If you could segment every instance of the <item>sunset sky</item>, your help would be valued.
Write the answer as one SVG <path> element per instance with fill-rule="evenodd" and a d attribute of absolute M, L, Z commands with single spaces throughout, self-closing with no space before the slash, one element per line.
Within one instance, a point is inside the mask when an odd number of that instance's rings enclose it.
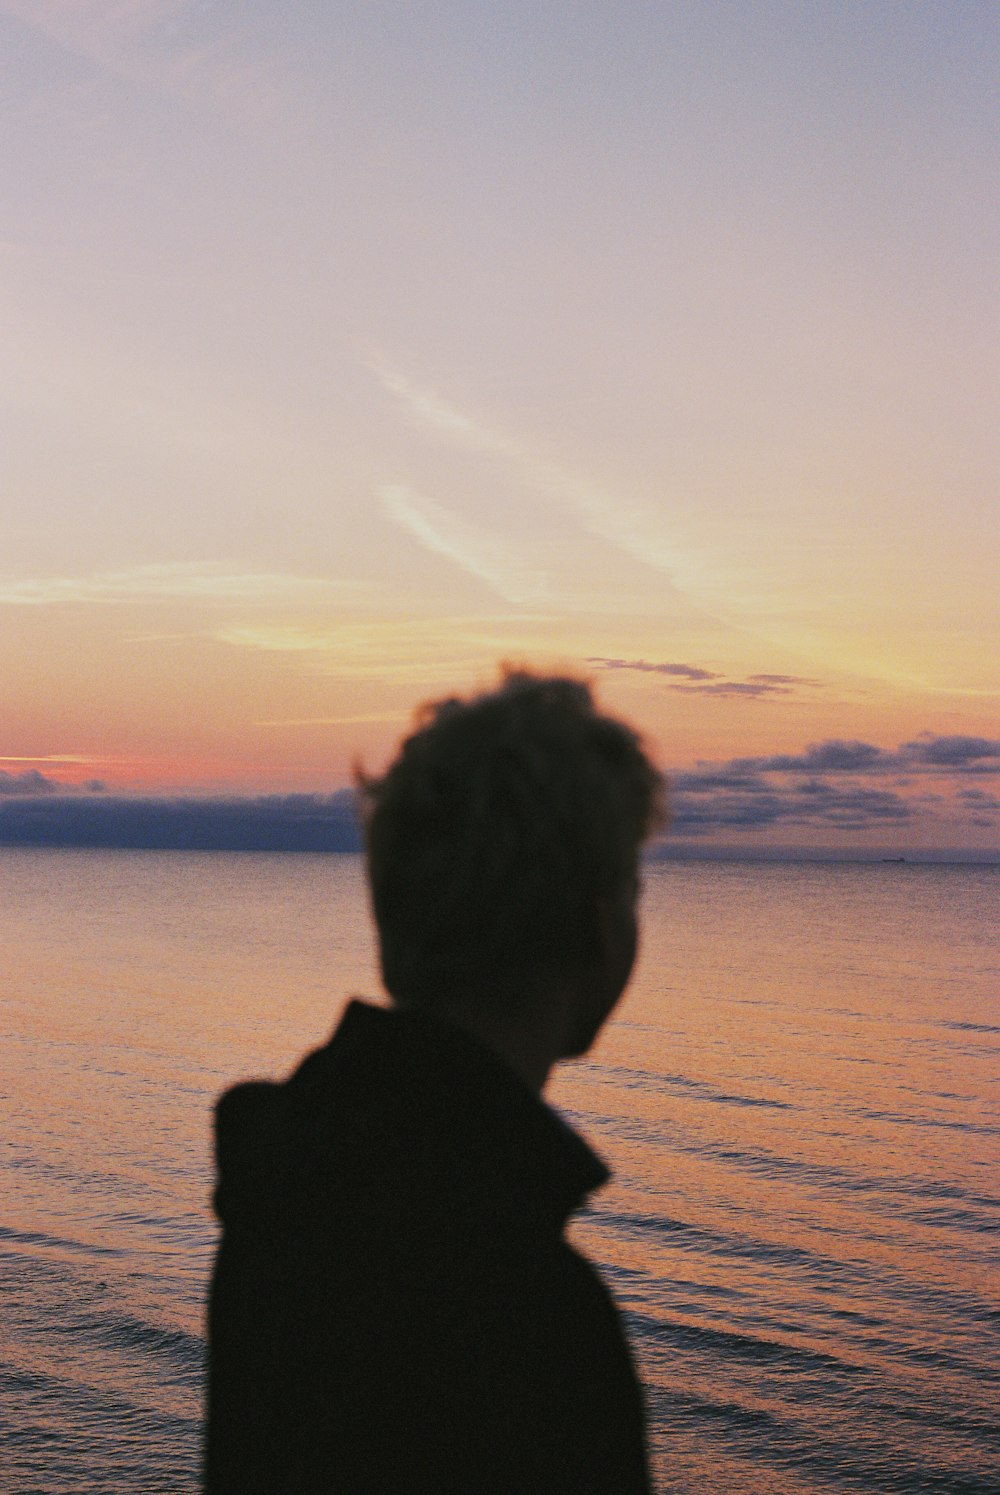
<path fill-rule="evenodd" d="M 332 792 L 348 782 L 353 759 L 383 763 L 418 701 L 488 681 L 501 658 L 589 674 L 606 706 L 638 722 L 674 779 L 678 835 L 732 843 L 1000 849 L 1000 546 L 998 331 L 1000 243 L 1000 15 L 994 0 L 711 0 L 474 4 L 467 0 L 0 0 L 3 132 L 0 309 L 5 371 L 0 400 L 0 795 L 5 801 L 99 781 L 105 796 Z"/>

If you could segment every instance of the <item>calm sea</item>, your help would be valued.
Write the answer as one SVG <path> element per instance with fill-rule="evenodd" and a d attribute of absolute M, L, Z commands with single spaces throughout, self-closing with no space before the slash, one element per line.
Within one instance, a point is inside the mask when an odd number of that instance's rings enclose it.
<path fill-rule="evenodd" d="M 971 866 L 730 864 L 655 865 L 646 876 L 644 950 L 629 996 L 592 1057 L 560 1073 L 552 1097 L 615 1167 L 616 1177 L 576 1229 L 625 1308 L 648 1392 L 659 1490 L 766 1495 L 821 1491 L 1000 1492 L 1000 1272 L 1000 870 Z M 347 994 L 377 992 L 360 863 L 352 857 L 74 852 L 0 851 L 0 1129 L 0 1488 L 5 1492 L 187 1492 L 197 1489 L 203 1300 L 213 1247 L 208 1124 L 212 1098 L 236 1077 L 287 1072 L 303 1049 L 325 1038 Z"/>

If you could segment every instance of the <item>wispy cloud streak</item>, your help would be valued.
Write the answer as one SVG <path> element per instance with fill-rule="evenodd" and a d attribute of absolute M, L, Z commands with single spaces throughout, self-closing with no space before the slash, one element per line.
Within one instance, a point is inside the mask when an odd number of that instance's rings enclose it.
<path fill-rule="evenodd" d="M 631 660 L 598 656 L 588 656 L 586 662 L 607 670 L 658 674 L 696 682 L 716 680 L 720 678 L 719 673 L 700 667 L 685 663 L 667 662 L 649 662 L 645 660 Z"/>
<path fill-rule="evenodd" d="M 408 379 L 382 359 L 374 357 L 369 364 L 385 390 L 399 400 L 416 426 L 449 442 L 507 464 L 525 485 L 556 503 L 592 533 L 637 560 L 662 572 L 680 589 L 696 582 L 703 571 L 690 556 L 666 537 L 662 515 L 635 498 L 609 493 L 554 462 L 541 458 L 525 444 L 468 415 L 435 392 Z"/>
<path fill-rule="evenodd" d="M 223 39 L 198 39 L 198 30 L 207 10 L 198 0 L 0 0 L 0 12 L 31 28 L 62 49 L 128 82 L 153 88 L 161 93 L 212 98 L 221 107 L 234 109 L 238 116 L 260 116 L 270 93 L 267 71 L 257 62 L 247 62 Z"/>
<path fill-rule="evenodd" d="M 727 679 L 719 672 L 685 663 L 659 662 L 590 656 L 586 662 L 606 670 L 653 674 L 670 677 L 666 688 L 680 692 L 728 697 L 763 698 L 775 696 L 786 696 L 801 688 L 819 687 L 821 682 L 814 678 L 772 673 L 755 673 L 742 680 Z"/>
<path fill-rule="evenodd" d="M 482 580 L 504 599 L 518 606 L 543 606 L 549 599 L 549 579 L 545 572 L 525 562 L 496 534 L 459 516 L 436 501 L 401 484 L 386 484 L 379 489 L 379 496 L 386 513 L 430 551 L 446 557 L 468 573 Z"/>
<path fill-rule="evenodd" d="M 389 711 L 340 716 L 331 716 L 258 720 L 253 723 L 254 727 L 269 728 L 286 728 L 338 726 L 370 724 L 381 724 L 404 721 L 408 718 L 409 713 L 401 711 Z"/>
<path fill-rule="evenodd" d="M 339 678 L 433 688 L 437 681 L 453 689 L 455 680 L 493 668 L 496 658 L 521 654 L 544 614 L 510 613 L 417 616 L 407 615 L 347 620 L 325 626 L 239 623 L 212 628 L 210 638 L 227 646 L 269 653 L 299 655 L 307 671 Z"/>
<path fill-rule="evenodd" d="M 364 590 L 361 583 L 265 572 L 242 571 L 224 563 L 183 563 L 146 564 L 126 569 L 94 573 L 83 577 L 53 577 L 0 581 L 0 605 L 39 606 L 73 603 L 114 603 L 171 600 L 198 602 L 222 602 L 245 601 L 288 603 L 355 598 Z"/>

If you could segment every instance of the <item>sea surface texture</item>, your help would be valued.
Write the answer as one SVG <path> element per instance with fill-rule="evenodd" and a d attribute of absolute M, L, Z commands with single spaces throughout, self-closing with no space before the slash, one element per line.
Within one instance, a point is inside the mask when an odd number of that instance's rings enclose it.
<path fill-rule="evenodd" d="M 643 897 L 644 947 L 630 993 L 591 1057 L 558 1073 L 551 1097 L 616 1170 L 574 1230 L 623 1305 L 647 1389 L 657 1489 L 703 1495 L 1000 1491 L 1000 1197 L 1000 869 L 966 866 L 665 863 L 649 868 Z M 0 1490 L 178 1495 L 198 1489 L 204 1293 L 212 1255 L 210 1105 L 237 1077 L 286 1074 L 303 1050 L 324 1040 L 348 995 L 378 993 L 361 866 L 353 856 L 0 851 Z"/>

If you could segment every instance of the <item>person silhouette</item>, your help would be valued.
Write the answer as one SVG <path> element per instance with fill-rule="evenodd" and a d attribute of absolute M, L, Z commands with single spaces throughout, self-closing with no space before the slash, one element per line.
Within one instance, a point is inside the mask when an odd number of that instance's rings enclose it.
<path fill-rule="evenodd" d="M 388 1006 L 351 1001 L 329 1043 L 308 1055 L 285 1083 L 245 1082 L 224 1094 L 216 1107 L 217 1211 L 222 1230 L 209 1297 L 205 1488 L 209 1495 L 626 1495 L 650 1491 L 642 1394 L 618 1312 L 597 1272 L 564 1236 L 569 1217 L 609 1175 L 604 1163 L 540 1096 L 553 1064 L 586 1053 L 627 985 L 636 952 L 639 854 L 644 840 L 664 819 L 664 783 L 630 726 L 599 713 L 584 682 L 508 670 L 492 692 L 427 705 L 383 778 L 358 777 L 370 890 Z"/>

